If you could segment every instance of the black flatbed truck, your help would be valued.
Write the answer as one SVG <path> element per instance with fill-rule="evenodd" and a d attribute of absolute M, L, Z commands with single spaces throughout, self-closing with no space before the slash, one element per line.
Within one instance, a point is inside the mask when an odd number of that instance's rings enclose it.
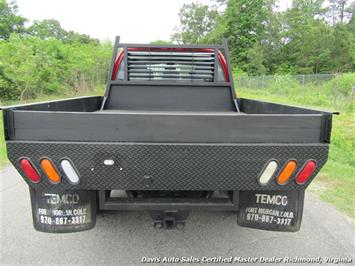
<path fill-rule="evenodd" d="M 239 225 L 261 229 L 280 231 L 297 231 L 301 223 L 305 190 L 326 162 L 330 140 L 332 113 L 236 97 L 229 61 L 228 45 L 181 46 L 176 45 L 121 44 L 117 36 L 115 43 L 105 96 L 94 96 L 6 107 L 2 108 L 4 117 L 4 127 L 8 158 L 29 185 L 35 230 L 47 232 L 72 232 L 86 230 L 95 226 L 96 211 L 131 210 L 141 210 L 150 211 L 156 228 L 183 228 L 190 210 L 225 211 L 234 211 Z"/>

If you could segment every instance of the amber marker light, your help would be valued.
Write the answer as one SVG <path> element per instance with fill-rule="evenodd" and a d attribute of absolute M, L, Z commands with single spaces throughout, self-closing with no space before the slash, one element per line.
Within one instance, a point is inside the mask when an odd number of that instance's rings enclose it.
<path fill-rule="evenodd" d="M 296 161 L 292 160 L 291 160 L 287 162 L 287 163 L 277 178 L 277 182 L 279 185 L 283 185 L 287 184 L 295 171 L 297 167 L 297 165 Z"/>
<path fill-rule="evenodd" d="M 45 158 L 40 161 L 40 164 L 43 170 L 48 178 L 52 183 L 57 184 L 61 181 L 61 178 L 58 172 L 53 164 L 49 159 Z"/>

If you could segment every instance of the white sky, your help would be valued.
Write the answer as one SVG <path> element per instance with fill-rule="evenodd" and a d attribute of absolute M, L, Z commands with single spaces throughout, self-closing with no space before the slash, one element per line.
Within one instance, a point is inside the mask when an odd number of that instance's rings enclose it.
<path fill-rule="evenodd" d="M 64 29 L 90 35 L 92 37 L 102 40 L 109 40 L 113 41 L 116 35 L 121 35 L 121 42 L 144 43 L 159 39 L 165 40 L 169 40 L 174 28 L 179 22 L 178 13 L 183 4 L 193 2 L 189 0 L 86 0 L 17 0 L 20 14 L 30 20 L 31 24 L 34 20 L 55 19 L 59 21 Z M 281 6 L 290 0 L 281 0 Z M 209 3 L 209 0 L 200 0 L 201 3 Z"/>

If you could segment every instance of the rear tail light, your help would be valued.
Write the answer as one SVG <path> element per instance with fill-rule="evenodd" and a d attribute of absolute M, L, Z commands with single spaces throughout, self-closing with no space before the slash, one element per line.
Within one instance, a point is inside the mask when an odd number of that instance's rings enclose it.
<path fill-rule="evenodd" d="M 68 179 L 70 183 L 74 184 L 74 185 L 79 183 L 80 179 L 78 174 L 74 167 L 70 161 L 66 159 L 63 159 L 61 162 L 61 167 L 63 171 Z"/>
<path fill-rule="evenodd" d="M 58 184 L 61 180 L 61 178 L 52 162 L 48 159 L 42 159 L 40 162 L 40 164 L 43 170 L 47 176 L 49 180 L 53 183 Z"/>
<path fill-rule="evenodd" d="M 279 185 L 283 185 L 287 184 L 292 175 L 296 169 L 297 165 L 297 164 L 295 161 L 291 160 L 287 162 L 287 163 L 277 178 L 277 180 L 276 180 Z"/>
<path fill-rule="evenodd" d="M 31 182 L 35 183 L 39 183 L 41 179 L 41 177 L 38 172 L 34 167 L 30 160 L 25 158 L 24 158 L 20 160 L 20 167 L 25 175 L 26 175 Z"/>
<path fill-rule="evenodd" d="M 297 176 L 296 179 L 296 183 L 300 185 L 301 185 L 307 182 L 308 180 L 314 172 L 316 168 L 316 162 L 312 160 L 309 160 L 304 166 Z"/>
<path fill-rule="evenodd" d="M 269 183 L 277 169 L 278 165 L 276 161 L 269 161 L 269 162 L 264 169 L 259 178 L 259 184 L 263 186 L 267 185 Z"/>

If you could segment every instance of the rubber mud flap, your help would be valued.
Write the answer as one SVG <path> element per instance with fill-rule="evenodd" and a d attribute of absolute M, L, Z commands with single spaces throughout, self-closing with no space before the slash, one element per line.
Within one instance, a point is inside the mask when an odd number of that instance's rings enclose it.
<path fill-rule="evenodd" d="M 301 224 L 304 199 L 304 190 L 297 191 L 293 190 L 291 191 L 239 191 L 239 200 L 238 223 L 241 226 L 259 229 L 275 231 L 295 232 L 299 230 Z"/>
<path fill-rule="evenodd" d="M 35 229 L 42 232 L 55 233 L 67 233 L 88 230 L 94 227 L 96 223 L 96 191 L 84 190 L 75 190 L 56 192 L 58 191 L 43 191 L 30 188 L 33 222 Z"/>

